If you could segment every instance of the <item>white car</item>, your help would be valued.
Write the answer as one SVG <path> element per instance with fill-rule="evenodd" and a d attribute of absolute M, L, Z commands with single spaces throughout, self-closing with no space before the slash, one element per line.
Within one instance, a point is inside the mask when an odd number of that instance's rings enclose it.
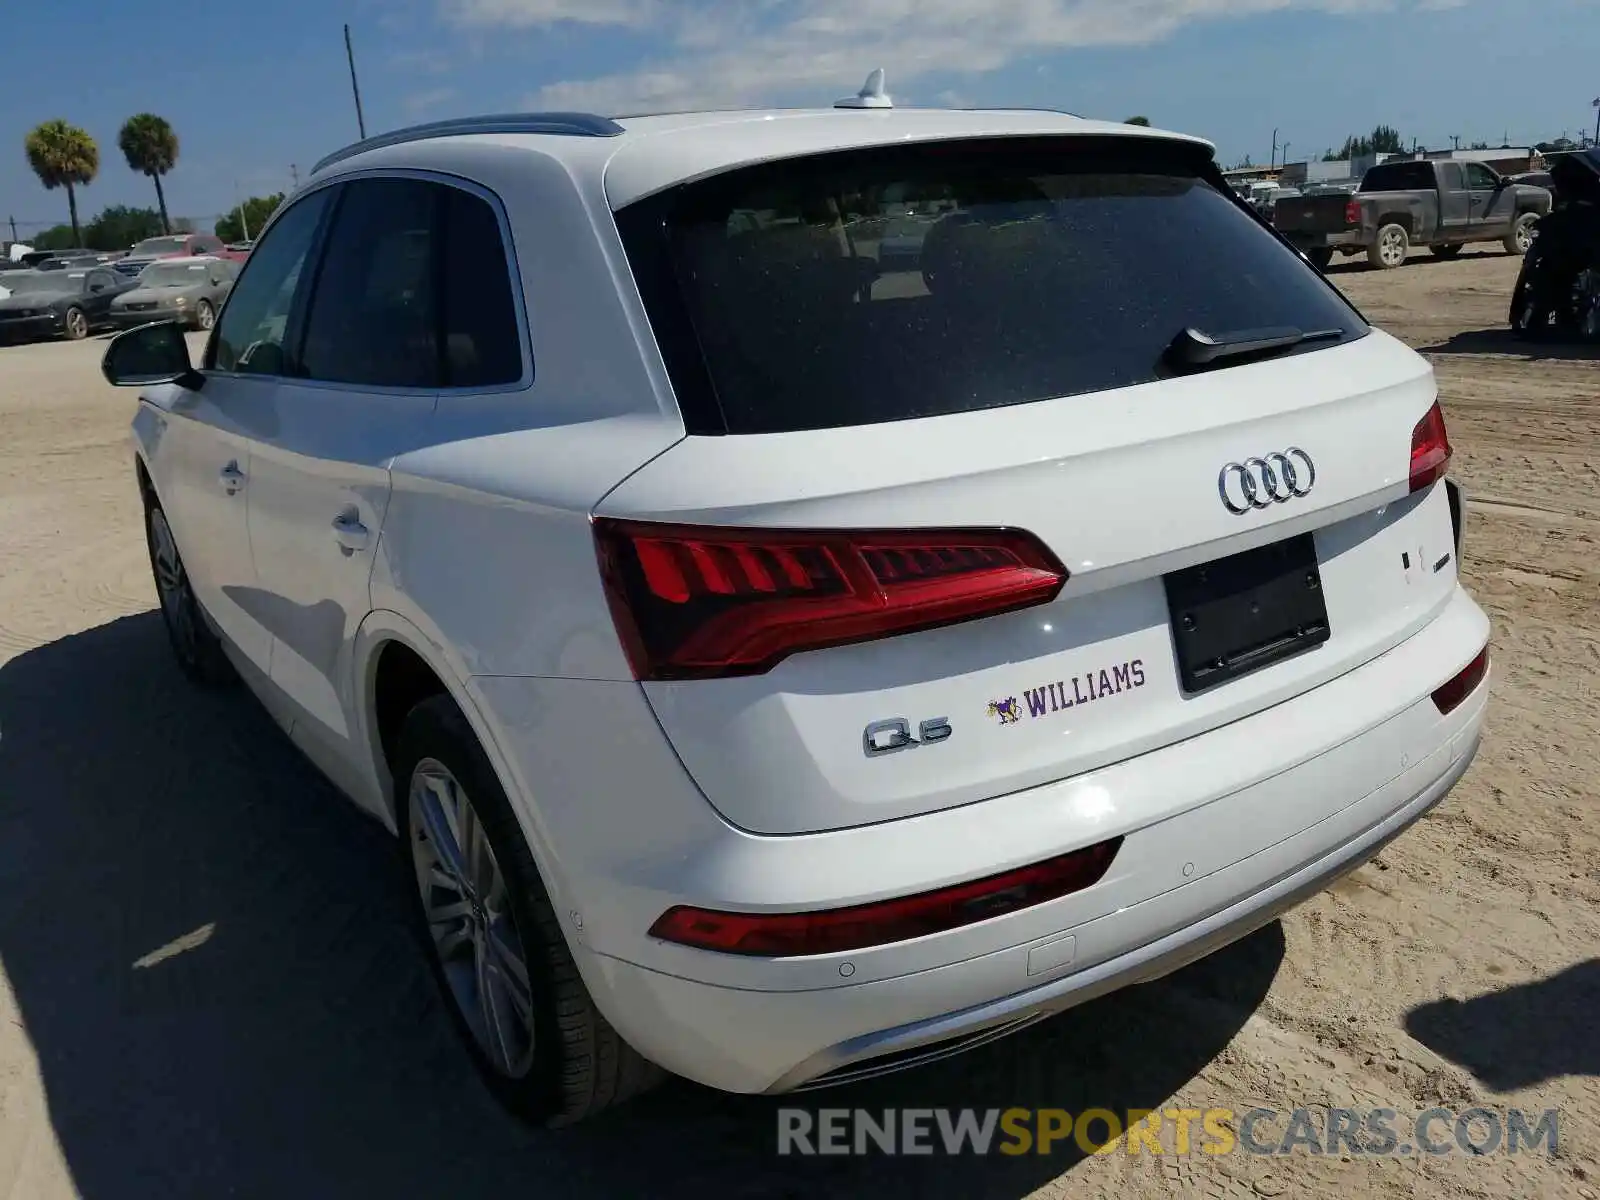
<path fill-rule="evenodd" d="M 1458 583 L 1462 515 L 1429 363 L 1364 319 L 1229 191 L 1202 140 L 1048 112 L 901 110 L 872 90 L 841 108 L 616 118 L 556 114 L 448 122 L 377 136 L 327 158 L 262 233 L 195 368 L 172 324 L 126 332 L 105 355 L 111 382 L 145 387 L 132 428 L 155 576 L 178 663 L 201 683 L 241 675 L 296 743 L 355 802 L 398 834 L 431 960 L 476 1061 L 500 1099 L 528 1119 L 574 1121 L 670 1071 L 736 1093 L 780 1092 L 871 1076 L 984 1042 L 1107 991 L 1166 973 L 1256 928 L 1363 862 L 1442 799 L 1475 756 L 1485 705 L 1487 619 Z M 937 206 L 919 251 L 878 262 L 879 212 Z"/>

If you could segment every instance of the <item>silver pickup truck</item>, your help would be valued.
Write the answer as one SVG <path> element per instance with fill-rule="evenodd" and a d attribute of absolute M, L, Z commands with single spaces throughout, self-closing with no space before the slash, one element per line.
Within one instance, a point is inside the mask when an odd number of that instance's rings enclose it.
<path fill-rule="evenodd" d="M 1551 209 L 1552 197 L 1546 189 L 1513 183 L 1481 163 L 1439 159 L 1391 161 L 1369 168 L 1355 194 L 1336 193 L 1280 199 L 1273 208 L 1273 226 L 1320 268 L 1326 268 L 1336 252 L 1347 255 L 1364 252 L 1372 265 L 1385 270 L 1402 264 L 1411 245 L 1427 245 L 1435 257 L 1451 258 L 1470 242 L 1500 241 L 1508 253 L 1524 254 L 1531 243 L 1534 223 Z"/>

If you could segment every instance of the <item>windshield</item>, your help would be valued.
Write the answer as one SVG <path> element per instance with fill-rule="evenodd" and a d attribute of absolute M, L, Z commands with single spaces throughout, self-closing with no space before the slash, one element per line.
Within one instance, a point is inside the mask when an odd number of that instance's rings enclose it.
<path fill-rule="evenodd" d="M 1196 174 L 1209 167 L 1193 150 L 1074 139 L 991 140 L 880 148 L 765 164 L 693 183 L 626 209 L 618 218 L 678 392 L 699 423 L 735 434 L 815 429 L 964 412 L 1148 383 L 1167 373 L 1166 351 L 1187 326 L 1215 334 L 1265 328 L 1340 331 L 1337 338 L 1296 348 L 1297 354 L 1361 336 L 1367 328 L 1341 297 L 1224 192 Z M 908 222 L 913 207 L 938 215 Z"/>
<path fill-rule="evenodd" d="M 181 237 L 153 237 L 142 241 L 135 245 L 130 252 L 130 256 L 154 256 L 175 254 L 185 252 L 187 242 Z"/>
<path fill-rule="evenodd" d="M 0 277 L 0 282 L 15 295 L 44 295 L 76 293 L 81 290 L 84 273 L 76 271 L 54 271 L 46 273 L 23 275 L 9 272 Z"/>
<path fill-rule="evenodd" d="M 207 282 L 208 277 L 206 264 L 173 264 L 157 263 L 145 268 L 138 277 L 139 284 L 144 287 L 157 288 L 184 287 Z"/>

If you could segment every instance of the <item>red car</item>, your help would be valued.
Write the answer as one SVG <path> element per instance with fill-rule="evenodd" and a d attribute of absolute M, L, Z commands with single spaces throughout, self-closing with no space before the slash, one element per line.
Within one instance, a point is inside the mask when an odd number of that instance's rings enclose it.
<path fill-rule="evenodd" d="M 196 256 L 211 256 L 240 262 L 249 257 L 247 253 L 229 249 L 221 239 L 211 234 L 190 233 L 158 236 L 145 239 L 134 246 L 127 256 L 112 264 L 123 275 L 136 276 L 151 262 L 164 258 Z"/>

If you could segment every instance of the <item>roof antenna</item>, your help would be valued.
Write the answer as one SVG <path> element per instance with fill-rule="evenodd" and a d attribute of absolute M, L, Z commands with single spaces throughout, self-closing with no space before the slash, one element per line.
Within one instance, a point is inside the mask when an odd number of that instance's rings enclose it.
<path fill-rule="evenodd" d="M 834 104 L 834 108 L 857 109 L 888 109 L 894 107 L 892 99 L 885 91 L 885 74 L 883 68 L 877 68 L 870 73 L 860 91 L 854 96 L 841 99 Z"/>

